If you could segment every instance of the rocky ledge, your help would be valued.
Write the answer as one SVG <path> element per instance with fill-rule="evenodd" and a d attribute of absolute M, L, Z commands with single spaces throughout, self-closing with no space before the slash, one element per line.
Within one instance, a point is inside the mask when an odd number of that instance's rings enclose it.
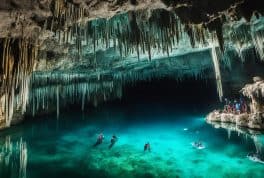
<path fill-rule="evenodd" d="M 241 114 L 225 113 L 219 110 L 214 110 L 213 112 L 209 113 L 206 119 L 209 122 L 218 122 L 229 123 L 233 123 L 237 125 L 242 127 L 246 127 L 252 129 L 259 129 L 264 130 L 264 113 L 245 113 Z"/>
<path fill-rule="evenodd" d="M 242 127 L 246 127 L 252 129 L 264 130 L 264 80 L 258 77 L 254 77 L 254 83 L 252 84 L 248 84 L 240 91 L 247 99 L 248 97 L 248 104 L 250 108 L 250 111 L 246 113 L 240 113 L 242 114 L 235 113 L 231 113 L 225 112 L 221 110 L 215 110 L 208 114 L 206 118 L 207 122 L 214 122 L 231 123 L 235 124 L 238 126 Z"/>

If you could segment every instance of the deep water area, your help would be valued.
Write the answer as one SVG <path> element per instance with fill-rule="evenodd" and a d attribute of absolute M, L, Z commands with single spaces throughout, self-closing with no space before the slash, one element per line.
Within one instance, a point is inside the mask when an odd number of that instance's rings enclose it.
<path fill-rule="evenodd" d="M 205 122 L 205 116 L 212 107 L 217 107 L 210 104 L 210 94 L 204 95 L 190 94 L 189 98 L 181 97 L 175 98 L 169 94 L 176 91 L 199 90 L 193 87 L 181 88 L 173 87 L 163 95 L 155 96 L 155 91 L 164 91 L 163 87 L 152 89 L 151 95 L 144 95 L 145 91 L 151 89 L 145 84 L 140 91 L 136 88 L 132 91 L 127 89 L 126 100 L 118 101 L 103 105 L 97 108 L 88 108 L 89 111 L 83 113 L 75 109 L 71 110 L 69 108 L 62 113 L 58 120 L 55 114 L 29 120 L 22 124 L 0 132 L 0 150 L 2 150 L 0 157 L 0 178 L 22 177 L 29 178 L 89 178 L 103 177 L 108 178 L 128 178 L 132 177 L 143 178 L 155 177 L 159 178 L 192 177 L 250 177 L 259 178 L 263 177 L 264 165 L 260 163 L 250 161 L 247 157 L 247 153 L 256 152 L 256 148 L 253 137 L 222 129 L 217 129 Z M 100 132 L 104 134 L 103 144 L 94 147 L 97 137 Z M 191 144 L 196 141 L 201 141 L 206 149 L 196 149 Z M 113 147 L 109 150 L 110 140 L 113 134 L 119 138 Z M 151 150 L 144 152 L 144 145 L 149 141 Z M 263 135 L 258 135 L 260 145 L 264 143 Z M 207 100 L 198 100 L 203 97 Z M 188 104 L 189 100 L 193 102 Z"/>

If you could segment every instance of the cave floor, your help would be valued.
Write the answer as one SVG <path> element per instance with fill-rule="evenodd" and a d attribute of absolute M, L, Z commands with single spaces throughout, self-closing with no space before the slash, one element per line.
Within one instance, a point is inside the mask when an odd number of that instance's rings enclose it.
<path fill-rule="evenodd" d="M 252 139 L 232 132 L 229 139 L 227 130 L 221 129 L 216 129 L 205 123 L 203 113 L 190 116 L 183 114 L 179 115 L 173 110 L 166 110 L 161 114 L 157 114 L 150 112 L 146 115 L 140 111 L 133 115 L 125 114 L 121 111 L 105 111 L 100 114 L 84 115 L 75 113 L 62 115 L 58 120 L 51 116 L 34 122 L 27 122 L 22 125 L 0 132 L 0 146 L 3 147 L 7 137 L 11 137 L 11 142 L 16 142 L 22 138 L 25 142 L 27 146 L 27 155 L 26 178 L 91 177 L 139 177 L 235 177 L 263 177 L 264 165 L 248 160 L 246 156 L 249 152 L 255 152 L 256 148 Z M 16 170 L 9 167 L 0 158 L 0 177 L 8 178 L 13 176 L 11 172 Z M 104 132 L 105 139 L 103 143 L 95 148 L 91 146 L 95 143 L 98 133 Z M 201 140 L 205 144 L 206 148 L 202 150 L 198 150 L 192 147 L 191 142 Z M 117 135 L 119 141 L 110 150 L 108 147 L 113 133 Z M 144 152 L 143 147 L 146 142 L 150 142 L 151 146 L 151 152 Z M 123 118 L 134 117 L 129 122 Z M 14 164 L 14 159 L 8 162 Z"/>

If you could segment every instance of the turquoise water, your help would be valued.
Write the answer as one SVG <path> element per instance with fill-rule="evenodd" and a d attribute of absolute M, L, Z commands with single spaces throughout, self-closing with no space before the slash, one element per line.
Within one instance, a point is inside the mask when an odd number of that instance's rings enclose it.
<path fill-rule="evenodd" d="M 216 129 L 210 125 L 205 123 L 203 113 L 197 114 L 180 114 L 170 109 L 164 108 L 162 112 L 157 113 L 154 109 L 150 109 L 147 113 L 139 111 L 130 113 L 122 110 L 103 109 L 98 112 L 86 114 L 75 113 L 63 114 L 58 121 L 52 116 L 46 117 L 39 120 L 27 122 L 19 126 L 0 132 L 0 150 L 2 150 L 0 157 L 0 178 L 16 177 L 37 178 L 52 178 L 65 177 L 63 178 L 88 177 L 124 177 L 128 178 L 137 177 L 160 177 L 208 177 L 212 178 L 217 177 L 252 177 L 257 178 L 263 177 L 264 165 L 262 164 L 250 161 L 246 156 L 249 152 L 255 152 L 256 148 L 252 138 L 244 135 L 232 132 L 229 139 L 227 130 L 223 129 Z M 94 149 L 92 146 L 96 141 L 97 135 L 101 132 L 104 132 L 105 139 L 103 143 Z M 198 150 L 192 147 L 191 143 L 200 139 L 205 144 L 206 148 L 202 150 Z M 119 139 L 112 149 L 108 149 L 112 134 L 116 134 Z M 146 142 L 150 142 L 151 146 L 151 152 L 144 152 L 143 147 Z M 259 134 L 259 138 L 264 137 Z"/>

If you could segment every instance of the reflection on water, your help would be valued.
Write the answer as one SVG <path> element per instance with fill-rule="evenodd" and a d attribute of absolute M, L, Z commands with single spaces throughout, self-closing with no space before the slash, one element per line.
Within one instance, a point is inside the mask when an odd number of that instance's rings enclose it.
<path fill-rule="evenodd" d="M 253 140 L 255 147 L 256 150 L 254 151 L 257 153 L 262 157 L 264 156 L 262 153 L 262 151 L 264 144 L 264 140 L 263 131 L 250 129 L 250 128 L 241 127 L 237 125 L 232 123 L 216 122 L 208 121 L 207 119 L 207 123 L 211 124 L 212 125 L 217 129 L 222 128 L 226 130 L 227 130 L 228 134 L 228 139 L 230 139 L 233 132 L 239 136 L 244 136 L 242 137 L 248 138 L 248 137 Z"/>
<path fill-rule="evenodd" d="M 12 141 L 10 136 L 6 136 L 5 142 L 0 144 L 0 177 L 20 178 L 26 178 L 27 162 L 27 144 L 21 138 L 20 141 Z"/>

